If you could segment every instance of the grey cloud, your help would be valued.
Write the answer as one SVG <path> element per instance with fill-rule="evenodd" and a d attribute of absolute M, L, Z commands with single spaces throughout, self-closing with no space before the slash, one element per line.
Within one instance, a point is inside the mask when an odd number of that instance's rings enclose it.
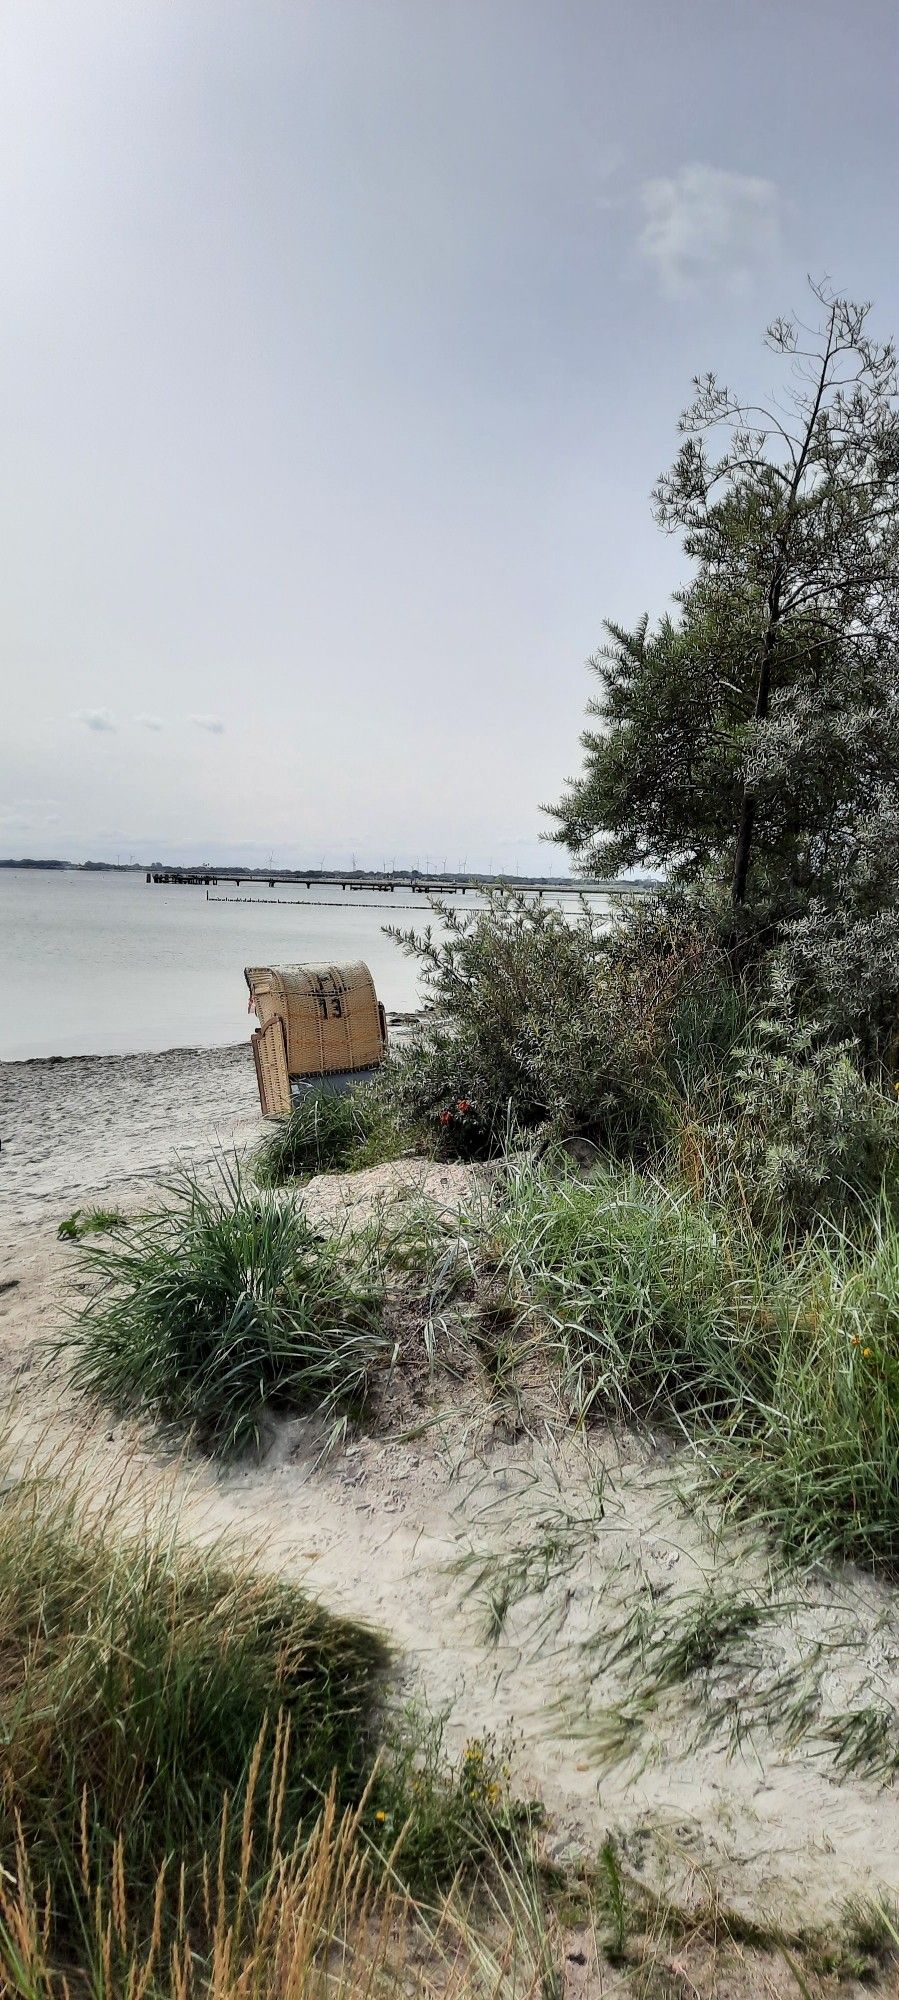
<path fill-rule="evenodd" d="M 207 714 L 191 714 L 188 720 L 197 727 L 213 734 L 222 734 L 224 730 L 224 722 L 215 715 Z"/>
<path fill-rule="evenodd" d="M 116 725 L 110 712 L 106 707 L 83 709 L 73 712 L 71 719 L 80 723 L 90 730 L 96 732 L 115 732 Z"/>
<path fill-rule="evenodd" d="M 723 277 L 730 285 L 742 283 L 752 270 L 778 249 L 781 235 L 781 207 L 779 191 L 771 180 L 736 173 L 698 163 L 683 166 L 675 176 L 652 179 L 644 183 L 639 196 L 645 221 L 638 241 L 642 258 L 654 267 L 664 290 L 670 294 L 689 292 L 709 277 Z"/>
<path fill-rule="evenodd" d="M 140 713 L 134 717 L 135 724 L 142 727 L 155 732 L 163 730 L 165 726 L 161 718 L 150 714 Z"/>

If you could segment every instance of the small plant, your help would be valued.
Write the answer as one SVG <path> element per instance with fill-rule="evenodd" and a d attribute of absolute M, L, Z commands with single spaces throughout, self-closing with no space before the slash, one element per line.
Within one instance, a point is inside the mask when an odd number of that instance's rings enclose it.
<path fill-rule="evenodd" d="M 325 1172 L 362 1169 L 396 1157 L 403 1149 L 404 1135 L 374 1085 L 340 1094 L 321 1089 L 309 1089 L 294 1107 L 289 1117 L 266 1139 L 256 1156 L 253 1172 L 260 1185 L 271 1186 Z"/>
<path fill-rule="evenodd" d="M 644 1650 L 645 1661 L 657 1687 L 661 1689 L 687 1682 L 694 1674 L 708 1672 L 733 1645 L 758 1626 L 765 1615 L 765 1607 L 757 1601 L 728 1592 L 720 1594 L 710 1584 L 700 1596 L 684 1605 L 650 1636 Z"/>
<path fill-rule="evenodd" d="M 873 1898 L 853 1898 L 845 1906 L 836 1967 L 842 1977 L 868 1981 L 874 1978 L 888 1966 L 894 1967 L 899 1956 L 899 1911 L 890 1903 Z"/>
<path fill-rule="evenodd" d="M 78 1241 L 92 1234 L 108 1234 L 128 1227 L 128 1217 L 119 1209 L 104 1209 L 100 1207 L 88 1210 L 76 1209 L 58 1225 L 57 1235 L 61 1240 Z"/>
<path fill-rule="evenodd" d="M 610 1920 L 611 1934 L 606 1943 L 607 1954 L 613 1964 L 619 1964 L 625 1959 L 630 1925 L 630 1915 L 625 1888 L 614 1840 L 609 1833 L 602 1846 L 599 1857 L 598 1888 L 600 1900 Z"/>
<path fill-rule="evenodd" d="M 868 1703 L 829 1720 L 822 1726 L 821 1735 L 833 1748 L 834 1765 L 840 1773 L 886 1778 L 894 1775 L 899 1767 L 899 1727 L 895 1711 L 883 1705 Z"/>
<path fill-rule="evenodd" d="M 337 1245 L 315 1236 L 297 1206 L 262 1195 L 243 1181 L 239 1167 L 222 1162 L 210 1183 L 185 1176 L 170 1189 L 171 1205 L 138 1221 L 125 1241 L 83 1246 L 81 1254 L 92 1285 L 85 1304 L 74 1315 L 64 1340 L 73 1352 L 73 1376 L 78 1387 L 124 1411 L 135 1411 L 197 1436 L 206 1448 L 225 1455 L 258 1444 L 265 1412 L 353 1409 L 362 1403 L 373 1364 L 383 1348 L 380 1294 L 349 1271 Z"/>
<path fill-rule="evenodd" d="M 536 1807 L 514 1800 L 510 1788 L 510 1763 L 492 1736 L 469 1738 L 459 1759 L 450 1767 L 445 1756 L 442 1724 L 411 1706 L 387 1727 L 386 1748 L 376 1776 L 372 1795 L 377 1836 L 388 1852 L 402 1833 L 402 1866 L 408 1878 L 424 1889 L 448 1880 L 472 1864 L 507 1855 L 520 1856 L 539 1817 Z"/>

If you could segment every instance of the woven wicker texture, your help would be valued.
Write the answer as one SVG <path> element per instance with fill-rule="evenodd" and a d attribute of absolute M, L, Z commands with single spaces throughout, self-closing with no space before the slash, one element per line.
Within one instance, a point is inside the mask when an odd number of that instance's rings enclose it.
<path fill-rule="evenodd" d="M 363 961 L 344 965 L 246 968 L 245 974 L 256 1013 L 263 1030 L 274 1019 L 284 1023 L 288 1075 L 303 1078 L 374 1067 L 382 1060 L 386 1046 L 383 1020 L 370 971 Z"/>
<path fill-rule="evenodd" d="M 265 1117 L 281 1117 L 289 1115 L 291 1108 L 291 1094 L 283 1022 L 276 1016 L 254 1032 L 251 1039 L 262 1111 Z"/>

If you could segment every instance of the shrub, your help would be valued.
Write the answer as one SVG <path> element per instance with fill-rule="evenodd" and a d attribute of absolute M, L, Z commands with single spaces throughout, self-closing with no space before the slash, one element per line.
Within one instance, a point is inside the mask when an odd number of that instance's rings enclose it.
<path fill-rule="evenodd" d="M 298 1208 L 245 1186 L 238 1167 L 223 1164 L 209 1184 L 186 1176 L 170 1190 L 171 1206 L 144 1218 L 106 1244 L 84 1243 L 79 1252 L 91 1286 L 65 1337 L 73 1348 L 75 1384 L 124 1411 L 137 1411 L 197 1435 L 206 1448 L 225 1454 L 258 1442 L 264 1413 L 346 1408 L 361 1402 L 372 1365 L 381 1348 L 380 1297 L 350 1273 L 336 1245 L 314 1235 Z"/>
<path fill-rule="evenodd" d="M 375 1083 L 341 1094 L 309 1089 L 294 1107 L 289 1117 L 263 1142 L 254 1162 L 255 1179 L 262 1185 L 275 1186 L 292 1179 L 338 1170 L 358 1170 L 396 1157 L 402 1149 L 404 1137 Z"/>
<path fill-rule="evenodd" d="M 515 895 L 497 894 L 479 912 L 440 911 L 450 935 L 437 945 L 430 934 L 395 933 L 405 950 L 419 956 L 432 1009 L 410 1044 L 392 1058 L 386 1078 L 403 1116 L 423 1123 L 441 1149 L 468 1156 L 497 1150 L 513 1132 L 540 1132 L 550 1139 L 583 1132 L 616 1153 L 645 1149 L 662 1138 L 670 1122 L 672 1100 L 711 1058 L 716 1041 L 729 1041 L 746 1005 L 712 925 L 682 897 L 626 910 L 610 921 L 584 905 L 577 919 Z"/>
<path fill-rule="evenodd" d="M 804 915 L 786 924 L 773 956 L 770 970 L 773 991 L 783 1010 L 817 1018 L 835 1040 L 850 1039 L 860 1044 L 866 1064 L 886 1063 L 894 1072 L 899 1065 L 899 923 L 892 888 L 884 906 L 878 907 L 878 896 L 847 899 L 836 908 L 815 900 Z M 888 832 L 880 825 L 881 850 L 891 849 L 890 864 L 895 867 L 898 837 L 892 818 Z"/>
<path fill-rule="evenodd" d="M 894 1177 L 899 1148 L 899 1107 L 895 1098 L 863 1075 L 858 1047 L 845 1043 L 829 1044 L 815 1025 L 798 1026 L 786 1019 L 758 1022 L 738 1064 L 732 1096 L 736 1119 L 731 1156 L 754 1209 L 761 1217 L 777 1208 L 799 1227 L 809 1227 L 818 1215 L 839 1215 L 856 1201 L 876 1197 L 886 1177 Z"/>

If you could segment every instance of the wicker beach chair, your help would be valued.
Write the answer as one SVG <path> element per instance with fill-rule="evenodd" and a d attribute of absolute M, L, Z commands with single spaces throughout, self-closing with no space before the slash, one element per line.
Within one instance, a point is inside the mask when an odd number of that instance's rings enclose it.
<path fill-rule="evenodd" d="M 386 1018 L 367 965 L 361 961 L 343 965 L 245 968 L 245 976 L 249 990 L 249 1011 L 255 1011 L 260 1025 L 251 1037 L 263 1116 L 286 1117 L 301 1091 L 313 1084 L 335 1090 L 345 1089 L 381 1064 L 387 1045 Z"/>

